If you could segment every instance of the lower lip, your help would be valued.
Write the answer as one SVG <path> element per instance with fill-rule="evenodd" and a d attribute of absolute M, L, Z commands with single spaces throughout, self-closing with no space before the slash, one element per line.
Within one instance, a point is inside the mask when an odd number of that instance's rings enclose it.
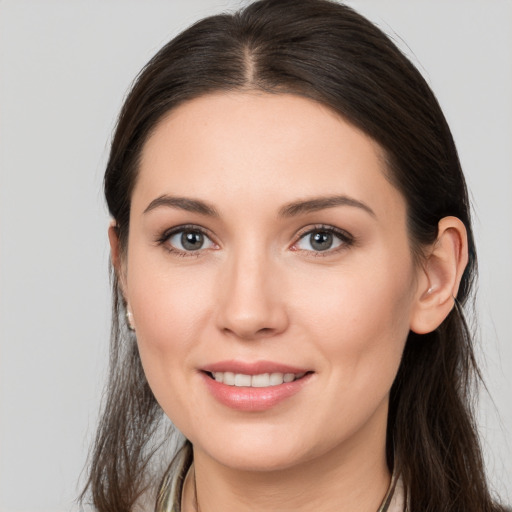
<path fill-rule="evenodd" d="M 215 380 L 205 373 L 201 371 L 201 375 L 210 393 L 222 404 L 235 410 L 258 412 L 267 410 L 286 400 L 299 392 L 309 381 L 312 374 L 307 374 L 301 378 L 289 383 L 284 383 L 279 385 L 259 388 L 255 387 L 240 387 L 227 385 Z"/>

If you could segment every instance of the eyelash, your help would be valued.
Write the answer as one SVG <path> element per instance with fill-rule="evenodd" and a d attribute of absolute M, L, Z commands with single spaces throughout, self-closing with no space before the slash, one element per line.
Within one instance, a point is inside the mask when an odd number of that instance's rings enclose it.
<path fill-rule="evenodd" d="M 351 234 L 346 231 L 329 225 L 320 224 L 308 228 L 297 235 L 297 239 L 291 247 L 291 250 L 305 252 L 314 257 L 325 257 L 339 252 L 348 248 L 354 244 L 356 240 Z M 183 251 L 174 247 L 168 243 L 170 238 L 173 236 L 186 231 L 199 233 L 209 240 L 212 244 L 216 245 L 208 231 L 197 225 L 182 225 L 166 230 L 157 240 L 157 244 L 163 246 L 168 252 L 181 257 L 199 257 L 204 249 L 200 249 L 193 251 Z M 333 235 L 342 243 L 333 249 L 327 249 L 323 251 L 318 251 L 296 248 L 295 246 L 307 237 L 315 233 L 327 233 Z"/>
<path fill-rule="evenodd" d="M 329 225 L 319 224 L 312 227 L 308 227 L 305 231 L 299 233 L 297 240 L 292 246 L 292 250 L 297 251 L 302 251 L 306 252 L 313 257 L 327 257 L 347 249 L 352 246 L 353 246 L 356 241 L 355 237 L 346 231 Z M 334 235 L 342 243 L 333 249 L 327 249 L 323 251 L 316 251 L 294 248 L 298 243 L 315 233 L 326 233 Z"/>
<path fill-rule="evenodd" d="M 192 232 L 199 233 L 216 245 L 208 231 L 201 227 L 196 225 L 182 225 L 166 230 L 157 240 L 157 244 L 163 246 L 166 251 L 180 257 L 200 257 L 202 250 L 200 249 L 193 251 L 183 251 L 174 247 L 168 243 L 171 237 L 180 233 L 187 232 Z"/>

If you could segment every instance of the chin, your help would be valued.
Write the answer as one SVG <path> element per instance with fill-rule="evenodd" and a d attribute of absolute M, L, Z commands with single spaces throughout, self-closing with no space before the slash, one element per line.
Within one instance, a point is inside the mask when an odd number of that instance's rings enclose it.
<path fill-rule="evenodd" d="M 219 436 L 211 435 L 203 444 L 201 439 L 192 442 L 195 451 L 204 452 L 209 458 L 226 467 L 240 471 L 261 472 L 268 472 L 285 470 L 302 464 L 328 451 L 330 447 L 320 444 L 318 439 L 308 443 L 307 436 L 299 436 L 293 433 L 283 434 L 283 428 L 281 425 L 276 433 L 274 429 L 263 429 L 251 432 L 243 431 L 242 427 Z"/>
<path fill-rule="evenodd" d="M 304 461 L 297 452 L 293 453 L 276 453 L 276 449 L 260 450 L 254 450 L 250 449 L 243 452 L 245 453 L 209 453 L 210 457 L 214 458 L 218 463 L 235 470 L 247 472 L 265 472 L 280 471 L 291 468 Z"/>

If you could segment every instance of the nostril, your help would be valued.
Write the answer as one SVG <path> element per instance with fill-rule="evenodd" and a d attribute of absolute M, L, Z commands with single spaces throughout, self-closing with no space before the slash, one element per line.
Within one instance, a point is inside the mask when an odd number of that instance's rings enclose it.
<path fill-rule="evenodd" d="M 237 329 L 226 327 L 223 330 L 224 333 L 235 336 L 235 337 L 248 340 L 254 340 L 262 338 L 270 337 L 276 334 L 279 331 L 276 329 L 267 327 L 258 329 L 253 329 L 247 328 L 245 329 L 241 327 Z"/>
<path fill-rule="evenodd" d="M 270 328 L 262 328 L 256 332 L 258 333 L 256 334 L 263 335 L 270 335 L 274 333 L 275 331 L 274 329 Z"/>

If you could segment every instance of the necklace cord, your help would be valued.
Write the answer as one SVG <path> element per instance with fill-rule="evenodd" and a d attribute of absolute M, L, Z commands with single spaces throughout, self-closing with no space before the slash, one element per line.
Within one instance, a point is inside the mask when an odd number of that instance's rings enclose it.
<path fill-rule="evenodd" d="M 390 484 L 382 502 L 377 511 L 378 512 L 387 512 L 392 501 L 394 496 L 398 480 L 399 482 L 399 475 L 393 472 Z M 184 495 L 183 491 L 186 486 L 191 473 L 192 473 L 193 487 L 193 501 L 192 505 L 195 512 L 201 512 L 198 501 L 197 494 L 196 474 L 193 462 L 188 469 L 188 470 L 183 481 L 182 493 L 182 499 Z M 183 503 L 181 503 L 180 511 L 184 511 Z"/>

